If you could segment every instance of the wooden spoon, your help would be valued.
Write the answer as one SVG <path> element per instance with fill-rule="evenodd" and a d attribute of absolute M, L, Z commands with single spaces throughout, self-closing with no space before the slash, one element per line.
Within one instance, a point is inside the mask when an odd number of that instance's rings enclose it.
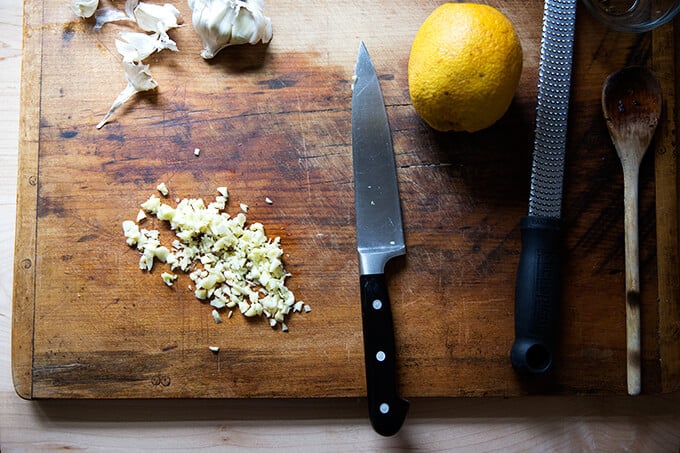
<path fill-rule="evenodd" d="M 636 66 L 623 69 L 611 74 L 605 81 L 602 92 L 602 108 L 610 135 L 622 164 L 624 181 L 625 270 L 626 274 L 626 323 L 627 345 L 627 386 L 629 395 L 638 395 L 641 389 L 640 304 L 639 271 L 638 218 L 638 183 L 640 163 L 651 142 L 661 114 L 662 98 L 660 85 L 654 74 L 648 69 Z"/>

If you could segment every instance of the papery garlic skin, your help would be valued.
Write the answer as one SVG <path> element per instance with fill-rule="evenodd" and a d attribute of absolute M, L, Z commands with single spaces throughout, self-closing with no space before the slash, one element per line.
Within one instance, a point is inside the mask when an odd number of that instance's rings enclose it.
<path fill-rule="evenodd" d="M 178 27 L 180 14 L 179 10 L 171 4 L 160 5 L 143 2 L 140 2 L 134 9 L 134 15 L 137 23 L 144 31 L 159 32 L 165 32 L 172 28 Z"/>
<path fill-rule="evenodd" d="M 158 50 L 157 43 L 157 39 L 152 35 L 148 35 L 144 33 L 132 32 L 125 32 L 120 34 L 121 39 L 115 39 L 115 45 L 117 50 L 123 57 L 123 62 L 140 62 Z"/>
<path fill-rule="evenodd" d="M 96 22 L 94 28 L 95 30 L 99 30 L 107 23 L 121 21 L 136 21 L 134 14 L 134 10 L 137 6 L 140 0 L 126 0 L 125 9 L 124 11 L 110 7 L 103 7 L 98 9 L 95 13 Z"/>
<path fill-rule="evenodd" d="M 97 124 L 96 128 L 99 129 L 107 123 L 115 111 L 134 95 L 139 92 L 155 89 L 158 85 L 149 71 L 149 66 L 141 63 L 123 62 L 123 66 L 126 74 L 127 81 L 127 85 L 114 101 L 108 112 L 102 120 Z"/>
<path fill-rule="evenodd" d="M 201 38 L 204 48 L 200 55 L 205 59 L 211 59 L 221 50 L 228 46 L 248 43 L 253 44 L 259 42 L 268 43 L 272 37 L 271 19 L 263 14 L 264 6 L 264 0 L 188 0 L 188 4 L 192 11 L 192 25 Z"/>
<path fill-rule="evenodd" d="M 164 49 L 168 49 L 174 51 L 178 51 L 176 44 L 165 32 L 159 32 L 148 35 L 144 33 L 132 32 L 124 32 L 120 34 L 121 39 L 115 40 L 115 44 L 118 51 L 123 57 L 123 62 L 128 62 L 133 63 L 140 62 L 155 52 L 158 52 Z"/>
<path fill-rule="evenodd" d="M 125 11 L 110 7 L 102 7 L 93 12 L 96 19 L 95 30 L 99 30 L 106 24 L 111 22 L 126 21 L 131 21 L 136 22 L 139 27 L 146 31 L 161 33 L 168 31 L 169 29 L 178 27 L 180 22 L 180 12 L 173 5 L 169 4 L 160 5 L 143 2 L 139 2 L 139 0 L 127 0 L 125 6 Z M 90 0 L 72 0 L 72 2 L 82 1 L 92 1 Z"/>
<path fill-rule="evenodd" d="M 71 0 L 70 5 L 73 12 L 78 16 L 83 18 L 87 18 L 92 17 L 96 10 L 99 4 L 99 0 Z"/>
<path fill-rule="evenodd" d="M 113 22 L 124 21 L 133 21 L 134 19 L 130 18 L 126 13 L 120 10 L 114 8 L 106 7 L 101 7 L 103 8 L 98 8 L 94 15 L 95 21 L 94 30 L 100 30 L 105 24 Z"/>

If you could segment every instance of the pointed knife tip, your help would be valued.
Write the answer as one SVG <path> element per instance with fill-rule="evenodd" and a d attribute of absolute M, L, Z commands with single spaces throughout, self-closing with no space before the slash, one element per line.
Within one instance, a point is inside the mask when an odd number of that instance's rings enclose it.
<path fill-rule="evenodd" d="M 355 75 L 359 76 L 360 74 L 364 72 L 367 64 L 372 66 L 371 59 L 363 40 L 360 41 L 360 42 L 355 70 Z"/>
<path fill-rule="evenodd" d="M 359 55 L 364 54 L 368 54 L 368 52 L 365 44 L 363 40 L 361 40 L 359 45 L 359 49 L 358 51 Z"/>

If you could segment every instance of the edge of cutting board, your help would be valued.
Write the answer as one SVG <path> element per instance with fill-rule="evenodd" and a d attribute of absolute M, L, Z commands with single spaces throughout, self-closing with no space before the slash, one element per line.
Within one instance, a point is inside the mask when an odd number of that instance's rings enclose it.
<path fill-rule="evenodd" d="M 32 374 L 35 296 L 35 277 L 36 218 L 38 187 L 39 130 L 42 64 L 34 64 L 41 59 L 42 39 L 41 25 L 43 3 L 26 1 L 24 5 L 23 18 L 22 73 L 20 91 L 20 127 L 17 190 L 17 211 L 15 241 L 12 325 L 12 371 L 15 390 L 20 397 L 30 399 L 33 394 L 32 387 L 33 383 Z"/>
<path fill-rule="evenodd" d="M 676 46 L 680 39 L 680 20 L 676 19 L 672 24 L 655 29 L 652 36 L 653 44 L 653 53 L 652 66 L 660 80 L 664 92 L 667 96 L 664 101 L 665 114 L 657 131 L 655 156 L 656 203 L 659 333 L 659 351 L 661 367 L 661 391 L 665 393 L 680 390 L 680 265 L 677 253 L 680 249 L 679 216 L 680 206 L 678 172 L 678 125 L 680 125 L 680 109 L 676 101 L 680 76 L 680 46 Z M 661 51 L 672 46 L 676 43 L 674 53 Z"/>

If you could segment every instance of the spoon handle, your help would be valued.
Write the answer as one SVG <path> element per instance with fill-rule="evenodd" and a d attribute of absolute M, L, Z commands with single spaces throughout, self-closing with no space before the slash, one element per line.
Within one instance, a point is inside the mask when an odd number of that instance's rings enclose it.
<path fill-rule="evenodd" d="M 640 297 L 639 264 L 638 221 L 638 182 L 639 166 L 633 165 L 624 166 L 624 217 L 626 292 L 626 329 L 627 351 L 627 386 L 629 395 L 638 395 L 641 390 L 641 351 L 640 328 Z"/>

